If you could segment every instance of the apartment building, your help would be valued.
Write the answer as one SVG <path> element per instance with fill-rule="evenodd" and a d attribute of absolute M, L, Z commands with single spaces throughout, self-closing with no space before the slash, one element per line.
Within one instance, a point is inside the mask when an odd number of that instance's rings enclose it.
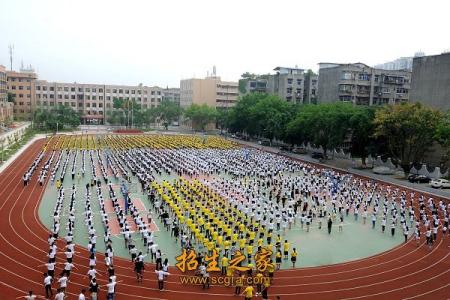
<path fill-rule="evenodd" d="M 304 86 L 304 91 L 303 104 L 317 104 L 317 98 L 318 82 L 319 78 L 317 74 L 316 74 L 311 71 L 309 71 L 305 73 Z"/>
<path fill-rule="evenodd" d="M 411 78 L 411 72 L 404 70 L 390 70 L 376 69 L 368 66 L 362 63 L 344 64 L 328 63 L 320 63 L 318 87 L 318 102 L 322 103 L 339 101 L 344 102 L 349 102 L 358 105 L 372 105 L 395 104 L 409 101 Z"/>
<path fill-rule="evenodd" d="M 8 92 L 7 81 L 6 68 L 2 65 L 0 65 L 0 126 L 4 126 L 6 121 L 14 119 L 13 118 L 13 103 L 9 103 L 8 100 Z"/>
<path fill-rule="evenodd" d="M 163 98 L 163 89 L 158 87 L 149 87 L 141 84 L 137 86 L 115 85 L 93 84 L 50 82 L 43 80 L 38 80 L 36 83 L 36 107 L 43 109 L 49 109 L 55 106 L 60 105 L 68 106 L 77 111 L 82 115 L 82 124 L 107 124 L 107 116 L 113 109 L 113 98 L 124 99 L 129 99 L 134 101 L 144 109 L 154 108 L 159 105 Z"/>
<path fill-rule="evenodd" d="M 180 89 L 178 88 L 165 88 L 163 92 L 163 100 L 173 102 L 179 105 L 180 105 Z"/>
<path fill-rule="evenodd" d="M 27 69 L 22 68 L 19 72 L 13 71 L 6 71 L 7 83 L 8 92 L 13 94 L 14 99 L 13 112 L 14 118 L 21 120 L 31 120 L 35 107 L 36 100 L 35 97 L 35 86 L 37 78 L 37 75 L 31 67 Z"/>
<path fill-rule="evenodd" d="M 222 81 L 220 77 L 216 76 L 210 76 L 203 79 L 194 78 L 181 80 L 180 83 L 180 106 L 185 108 L 193 104 L 207 104 L 207 105 L 218 109 L 222 109 L 234 106 L 238 98 L 239 94 L 238 83 L 229 81 Z"/>
<path fill-rule="evenodd" d="M 305 75 L 303 69 L 282 67 L 277 67 L 273 70 L 277 73 L 269 76 L 268 77 L 267 93 L 275 94 L 289 102 L 296 103 L 303 103 L 305 82 Z"/>
<path fill-rule="evenodd" d="M 410 98 L 412 102 L 420 102 L 438 109 L 445 111 L 450 110 L 450 52 L 439 55 L 415 57 L 413 61 L 413 67 Z"/>

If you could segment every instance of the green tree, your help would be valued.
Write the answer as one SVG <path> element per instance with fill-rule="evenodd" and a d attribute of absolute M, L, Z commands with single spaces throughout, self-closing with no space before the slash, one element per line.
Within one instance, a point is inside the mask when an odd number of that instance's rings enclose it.
<path fill-rule="evenodd" d="M 200 105 L 198 104 L 193 104 L 185 110 L 184 115 L 187 119 L 191 121 L 193 129 L 200 128 L 203 132 L 207 125 L 215 120 L 217 116 L 217 112 L 216 109 L 205 104 Z"/>
<path fill-rule="evenodd" d="M 37 109 L 34 113 L 34 121 L 37 126 L 44 129 L 56 130 L 61 129 L 65 127 L 74 128 L 79 126 L 81 122 L 81 117 L 79 113 L 71 108 L 63 105 L 59 105 L 49 110 L 41 109 Z"/>
<path fill-rule="evenodd" d="M 258 133 L 256 124 L 255 124 L 251 114 L 251 111 L 254 105 L 267 96 L 267 94 L 253 93 L 244 96 L 239 99 L 236 104 L 229 113 L 228 127 L 231 132 L 239 132 L 248 134 L 253 135 Z"/>
<path fill-rule="evenodd" d="M 157 119 L 161 122 L 166 130 L 167 130 L 170 124 L 178 119 L 182 112 L 182 110 L 179 105 L 171 101 L 165 100 L 160 103 L 160 104 L 155 110 L 155 114 Z"/>
<path fill-rule="evenodd" d="M 351 132 L 351 152 L 352 156 L 357 157 L 361 157 L 363 166 L 366 164 L 366 159 L 369 154 L 369 152 L 374 143 L 373 132 L 374 134 L 374 126 L 373 121 L 375 117 L 375 109 L 371 107 L 361 106 L 354 106 L 351 116 L 349 120 L 349 124 Z"/>
<path fill-rule="evenodd" d="M 352 115 L 352 108 L 351 104 L 334 103 L 330 104 L 310 105 L 302 106 L 293 120 L 288 123 L 287 127 L 289 136 L 298 138 L 297 143 L 304 142 L 312 142 L 312 144 L 323 149 L 324 155 L 326 156 L 328 150 L 340 146 L 344 141 L 346 136 L 349 132 L 349 120 Z"/>
<path fill-rule="evenodd" d="M 406 103 L 399 105 L 389 105 L 384 107 L 376 112 L 374 122 L 375 127 L 374 136 L 384 138 L 389 152 L 400 164 L 406 175 L 410 173 L 411 163 L 417 163 L 422 161 L 425 153 L 435 140 L 436 131 L 442 119 L 442 114 L 438 111 L 428 107 L 423 106 L 419 103 Z"/>
<path fill-rule="evenodd" d="M 438 142 L 443 146 L 446 151 L 446 159 L 447 161 L 450 157 L 450 109 L 442 119 L 440 123 L 438 124 L 436 132 L 436 138 Z"/>
<path fill-rule="evenodd" d="M 250 121 L 254 123 L 258 134 L 268 138 L 271 143 L 274 138 L 278 138 L 280 139 L 284 137 L 285 129 L 288 123 L 293 117 L 296 110 L 293 105 L 277 97 L 279 96 L 263 94 L 259 101 L 250 109 Z"/>

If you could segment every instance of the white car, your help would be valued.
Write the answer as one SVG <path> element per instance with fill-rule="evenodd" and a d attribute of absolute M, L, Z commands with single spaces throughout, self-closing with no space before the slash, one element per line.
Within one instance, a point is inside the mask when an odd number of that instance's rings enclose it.
<path fill-rule="evenodd" d="M 434 188 L 450 188 L 450 181 L 445 179 L 435 179 L 430 182 L 430 186 Z"/>

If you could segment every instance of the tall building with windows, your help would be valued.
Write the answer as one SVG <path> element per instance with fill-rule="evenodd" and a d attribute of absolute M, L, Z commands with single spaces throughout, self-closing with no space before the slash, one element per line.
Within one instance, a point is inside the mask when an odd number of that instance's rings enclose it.
<path fill-rule="evenodd" d="M 277 73 L 268 77 L 268 84 L 267 93 L 275 94 L 289 102 L 298 103 L 303 103 L 304 96 L 305 78 L 304 69 L 281 67 L 277 67 L 273 70 Z"/>
<path fill-rule="evenodd" d="M 395 104 L 409 101 L 409 97 L 411 80 L 411 72 L 404 70 L 385 70 L 372 68 L 362 63 L 347 64 L 325 63 L 320 63 L 318 90 L 318 102 L 322 103 L 339 101 L 344 102 L 349 102 L 358 105 L 372 105 Z"/>
<path fill-rule="evenodd" d="M 63 105 L 68 106 L 77 111 L 82 115 L 82 124 L 107 124 L 107 117 L 113 109 L 113 98 L 134 100 L 143 109 L 153 108 L 159 105 L 163 98 L 163 89 L 158 87 L 149 87 L 141 84 L 137 86 L 115 85 L 93 84 L 50 82 L 43 80 L 38 80 L 36 83 L 36 107 L 43 109 L 50 109 L 58 105 Z"/>
<path fill-rule="evenodd" d="M 13 94 L 14 99 L 13 112 L 14 118 L 18 120 L 31 120 L 35 107 L 36 102 L 35 95 L 35 87 L 37 75 L 31 67 L 27 69 L 22 68 L 19 72 L 13 71 L 6 71 L 8 92 Z"/>
<path fill-rule="evenodd" d="M 277 67 L 273 70 L 277 72 L 274 74 L 259 75 L 249 74 L 253 76 L 251 78 L 246 77 L 239 80 L 241 95 L 257 92 L 278 95 L 280 98 L 293 103 L 303 104 L 316 103 L 317 93 L 318 76 L 311 71 L 310 70 L 305 72 L 303 69 L 282 67 Z"/>
<path fill-rule="evenodd" d="M 415 57 L 413 61 L 413 67 L 411 89 L 411 101 L 416 102 L 420 102 L 438 109 L 445 111 L 450 110 L 450 52 L 438 55 Z"/>
<path fill-rule="evenodd" d="M 318 82 L 319 78 L 317 74 L 316 74 L 311 71 L 309 71 L 305 73 L 304 87 L 304 92 L 303 103 L 306 104 L 317 104 L 317 98 Z"/>
<path fill-rule="evenodd" d="M 210 76 L 203 79 L 194 78 L 181 80 L 180 83 L 180 106 L 185 108 L 193 104 L 206 104 L 209 106 L 219 109 L 223 109 L 234 106 L 239 96 L 238 82 L 223 81 L 217 76 Z"/>
<path fill-rule="evenodd" d="M 0 65 L 0 126 L 3 126 L 8 120 L 12 120 L 13 118 L 13 103 L 8 102 L 8 92 L 7 79 L 6 68 L 2 65 Z"/>
<path fill-rule="evenodd" d="M 165 100 L 173 102 L 179 105 L 180 105 L 180 89 L 178 88 L 165 88 L 163 92 L 163 100 Z"/>

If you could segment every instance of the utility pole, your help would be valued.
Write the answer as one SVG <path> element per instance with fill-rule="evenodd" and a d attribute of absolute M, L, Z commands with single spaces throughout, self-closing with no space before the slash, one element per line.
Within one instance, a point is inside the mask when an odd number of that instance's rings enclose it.
<path fill-rule="evenodd" d="M 13 65 L 12 67 L 13 61 L 13 55 L 14 45 L 12 44 L 9 45 L 10 62 L 10 68 L 11 72 L 13 69 Z"/>

